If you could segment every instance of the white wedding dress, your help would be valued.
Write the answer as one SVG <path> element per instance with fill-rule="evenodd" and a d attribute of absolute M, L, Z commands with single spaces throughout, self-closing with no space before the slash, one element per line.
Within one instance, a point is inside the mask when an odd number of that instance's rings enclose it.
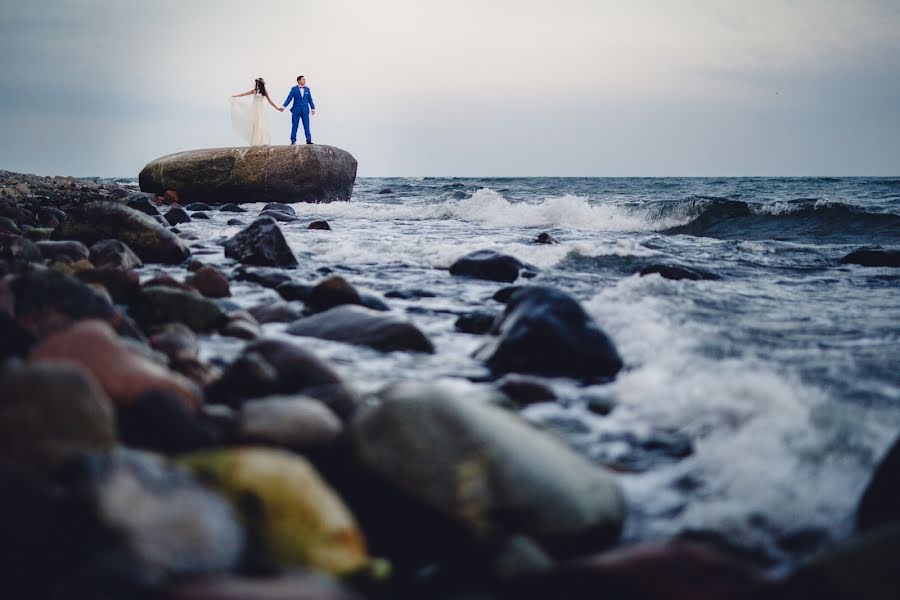
<path fill-rule="evenodd" d="M 270 135 L 267 111 L 264 104 L 265 100 L 264 95 L 256 93 L 252 95 L 249 104 L 241 97 L 230 97 L 232 128 L 250 146 L 265 145 L 270 144 Z"/>

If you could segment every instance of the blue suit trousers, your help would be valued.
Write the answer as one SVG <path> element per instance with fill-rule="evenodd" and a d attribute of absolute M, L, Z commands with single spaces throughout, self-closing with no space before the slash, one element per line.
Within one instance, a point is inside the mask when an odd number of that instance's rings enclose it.
<path fill-rule="evenodd" d="M 300 120 L 302 120 L 306 141 L 311 142 L 310 124 L 309 117 L 309 113 L 292 113 L 292 126 L 290 139 L 291 143 L 295 143 Z"/>

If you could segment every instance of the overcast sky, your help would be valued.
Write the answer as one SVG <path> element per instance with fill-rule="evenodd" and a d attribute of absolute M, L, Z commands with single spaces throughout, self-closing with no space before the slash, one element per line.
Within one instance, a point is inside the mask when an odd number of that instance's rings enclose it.
<path fill-rule="evenodd" d="M 228 96 L 251 88 L 254 77 L 263 76 L 279 106 L 299 73 L 305 74 L 319 110 L 312 120 L 313 140 L 345 148 L 358 159 L 360 176 L 505 176 L 900 175 L 900 3 L 896 0 L 496 0 L 286 1 L 264 0 L 4 0 L 0 9 L 0 168 L 44 174 L 136 176 L 145 163 L 161 155 L 187 149 L 241 145 L 230 126 Z M 273 144 L 288 143 L 290 114 L 270 111 Z"/>

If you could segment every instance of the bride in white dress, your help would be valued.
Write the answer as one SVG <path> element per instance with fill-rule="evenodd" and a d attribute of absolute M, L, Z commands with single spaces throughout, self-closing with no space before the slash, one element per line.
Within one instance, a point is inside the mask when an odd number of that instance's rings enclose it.
<path fill-rule="evenodd" d="M 251 146 L 270 144 L 270 136 L 268 120 L 263 102 L 264 97 L 273 108 L 283 112 L 284 108 L 273 103 L 266 90 L 265 83 L 261 77 L 254 81 L 254 89 L 243 93 L 231 96 L 231 117 L 233 130 Z M 249 104 L 242 102 L 237 98 L 250 95 L 254 96 Z"/>

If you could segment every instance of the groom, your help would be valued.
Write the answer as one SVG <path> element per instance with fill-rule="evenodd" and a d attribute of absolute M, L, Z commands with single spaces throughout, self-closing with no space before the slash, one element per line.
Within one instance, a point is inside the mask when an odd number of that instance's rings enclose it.
<path fill-rule="evenodd" d="M 309 118 L 310 114 L 315 115 L 315 105 L 309 89 L 305 84 L 305 77 L 301 75 L 297 77 L 298 85 L 293 87 L 283 105 L 285 108 L 293 101 L 291 109 L 292 116 L 291 145 L 295 145 L 299 121 L 302 120 L 305 135 L 307 144 L 312 144 Z"/>

